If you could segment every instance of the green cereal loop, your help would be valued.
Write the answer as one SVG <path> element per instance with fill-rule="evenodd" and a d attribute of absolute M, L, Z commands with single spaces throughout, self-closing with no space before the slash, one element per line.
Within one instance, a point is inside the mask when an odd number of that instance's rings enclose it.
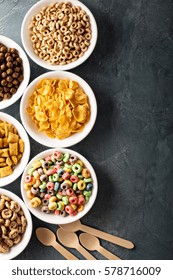
<path fill-rule="evenodd" d="M 63 196 L 65 197 L 62 197 L 62 202 L 65 204 L 63 205 L 67 205 L 69 201 L 69 200 L 67 196 Z"/>
<path fill-rule="evenodd" d="M 49 177 L 49 181 L 51 182 L 55 182 L 53 180 L 53 176 L 51 174 Z"/>
<path fill-rule="evenodd" d="M 73 188 L 74 191 L 78 190 L 77 189 L 77 183 L 74 183 Z"/>
<path fill-rule="evenodd" d="M 57 193 L 56 196 L 58 199 L 62 199 L 63 196 Z"/>
<path fill-rule="evenodd" d="M 73 170 L 70 174 L 71 176 L 75 174 L 74 173 Z"/>
<path fill-rule="evenodd" d="M 46 182 L 42 182 L 42 184 L 38 187 L 43 190 L 44 189 L 46 188 Z"/>
<path fill-rule="evenodd" d="M 61 203 L 59 201 L 57 204 L 57 210 L 62 210 L 63 207 Z"/>
<path fill-rule="evenodd" d="M 64 164 L 65 168 L 70 169 L 72 169 L 72 165 L 70 165 L 66 163 L 65 162 L 65 166 Z"/>
<path fill-rule="evenodd" d="M 83 175 L 78 175 L 77 174 L 78 178 L 83 179 L 84 178 Z"/>
<path fill-rule="evenodd" d="M 87 183 L 92 182 L 92 178 L 84 178 L 84 181 Z"/>
<path fill-rule="evenodd" d="M 72 167 L 72 169 L 75 174 L 75 175 L 80 173 L 82 170 L 82 168 L 80 164 L 74 164 Z"/>
<path fill-rule="evenodd" d="M 48 161 L 49 165 L 53 165 L 53 162 L 52 161 Z"/>
<path fill-rule="evenodd" d="M 31 175 L 32 176 L 34 171 L 36 170 L 32 167 L 32 169 L 31 167 L 28 171 L 28 175 Z"/>
<path fill-rule="evenodd" d="M 57 182 L 59 179 L 59 175 L 57 174 L 53 174 L 52 178 L 53 182 Z"/>
<path fill-rule="evenodd" d="M 84 196 L 86 197 L 90 197 L 92 193 L 93 192 L 84 190 L 83 193 Z"/>
<path fill-rule="evenodd" d="M 63 157 L 63 161 L 65 162 L 69 162 L 68 161 L 70 157 L 70 154 L 69 153 L 65 153 Z"/>
<path fill-rule="evenodd" d="M 40 159 L 41 164 L 44 163 L 44 160 L 42 159 Z"/>
<path fill-rule="evenodd" d="M 87 203 L 88 202 L 90 197 L 89 196 L 85 196 L 85 203 Z"/>

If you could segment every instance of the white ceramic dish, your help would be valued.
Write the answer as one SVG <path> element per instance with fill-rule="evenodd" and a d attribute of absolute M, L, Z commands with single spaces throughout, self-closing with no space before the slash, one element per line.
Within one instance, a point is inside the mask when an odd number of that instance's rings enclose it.
<path fill-rule="evenodd" d="M 0 253 L 0 260 L 9 260 L 14 258 L 17 256 L 25 249 L 29 242 L 32 234 L 32 230 L 33 228 L 31 215 L 23 201 L 16 195 L 10 191 L 1 188 L 0 190 L 0 194 L 3 195 L 10 197 L 10 198 L 18 203 L 21 207 L 27 220 L 27 225 L 26 230 L 23 236 L 21 241 L 17 244 L 15 246 L 11 247 L 9 252 L 7 253 Z"/>
<path fill-rule="evenodd" d="M 27 53 L 34 62 L 43 67 L 50 70 L 69 70 L 78 66 L 88 59 L 95 47 L 97 40 L 98 34 L 97 25 L 93 15 L 89 9 L 82 3 L 80 1 L 74 0 L 69 1 L 67 0 L 41 0 L 43 1 L 39 1 L 34 5 L 32 6 L 25 16 L 22 24 L 21 33 L 22 42 L 25 49 Z M 76 61 L 68 64 L 66 65 L 52 65 L 49 63 L 40 58 L 39 56 L 35 54 L 30 37 L 29 30 L 28 28 L 30 24 L 31 20 L 32 17 L 39 13 L 42 8 L 48 6 L 49 6 L 54 3 L 58 3 L 61 2 L 70 2 L 75 6 L 79 6 L 84 10 L 86 11 L 90 18 L 91 27 L 92 33 L 92 37 L 89 48 L 88 49 L 83 56 Z"/>
<path fill-rule="evenodd" d="M 28 59 L 25 53 L 21 47 L 15 42 L 9 38 L 8 38 L 4 36 L 0 35 L 0 43 L 4 44 L 6 47 L 13 48 L 17 49 L 19 53 L 20 58 L 22 59 L 23 63 L 24 78 L 17 91 L 10 99 L 6 100 L 0 101 L 0 109 L 4 109 L 4 108 L 8 107 L 13 104 L 21 97 L 29 82 L 30 76 L 30 67 Z"/>
<path fill-rule="evenodd" d="M 72 73 L 63 71 L 52 71 L 44 74 L 36 78 L 27 88 L 21 100 L 20 109 L 20 113 L 22 122 L 27 131 L 32 138 L 39 143 L 45 146 L 52 147 L 68 147 L 73 145 L 79 142 L 85 138 L 89 133 L 93 127 L 96 119 L 97 113 L 97 105 L 95 97 L 93 92 L 89 85 L 81 78 L 78 76 Z M 36 86 L 39 81 L 45 78 L 51 78 L 67 79 L 77 81 L 78 83 L 83 89 L 88 96 L 90 105 L 90 112 L 91 110 L 90 120 L 86 125 L 82 132 L 77 133 L 67 138 L 61 140 L 54 138 L 53 139 L 49 137 L 43 132 L 38 132 L 38 129 L 36 125 L 33 121 L 31 117 L 31 116 L 26 113 L 26 110 L 29 104 L 29 99 L 32 94 L 33 93 Z"/>
<path fill-rule="evenodd" d="M 21 124 L 13 117 L 5 113 L 0 112 L 0 120 L 5 121 L 14 125 L 18 131 L 18 132 L 20 136 L 23 140 L 25 144 L 25 147 L 23 155 L 20 161 L 14 168 L 14 170 L 12 174 L 6 177 L 2 178 L 0 178 L 0 187 L 4 186 L 8 184 L 9 184 L 15 180 L 20 176 L 28 162 L 30 155 L 30 142 L 27 134 L 25 130 Z"/>
<path fill-rule="evenodd" d="M 21 191 L 23 199 L 26 205 L 33 215 L 40 219 L 41 220 L 47 223 L 54 224 L 65 224 L 70 223 L 82 218 L 82 217 L 88 213 L 88 212 L 92 207 L 95 201 L 97 195 L 98 187 L 97 177 L 93 168 L 86 158 L 84 157 L 80 154 L 72 150 L 68 149 L 57 148 L 55 149 L 49 149 L 42 152 L 37 155 L 30 161 L 25 169 L 21 179 Z M 93 180 L 93 187 L 92 194 L 88 202 L 85 206 L 84 210 L 80 212 L 75 216 L 68 216 L 64 217 L 55 215 L 54 213 L 48 214 L 42 213 L 39 207 L 35 208 L 32 208 L 29 203 L 29 200 L 26 195 L 26 191 L 24 188 L 24 180 L 27 175 L 27 172 L 30 168 L 34 162 L 47 156 L 52 154 L 53 152 L 58 150 L 64 153 L 69 153 L 75 155 L 81 160 L 82 160 L 87 169 L 89 169 L 91 173 L 91 176 Z"/>

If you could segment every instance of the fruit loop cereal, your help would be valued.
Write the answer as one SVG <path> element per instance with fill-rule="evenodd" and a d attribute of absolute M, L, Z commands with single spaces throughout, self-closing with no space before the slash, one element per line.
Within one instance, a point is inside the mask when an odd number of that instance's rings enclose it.
<path fill-rule="evenodd" d="M 83 162 L 75 155 L 67 153 L 63 153 L 59 151 L 55 151 L 53 154 L 46 157 L 34 163 L 30 169 L 29 169 L 24 181 L 25 181 L 24 187 L 27 192 L 27 196 L 30 200 L 30 206 L 35 208 L 36 207 L 41 207 L 41 211 L 47 214 L 52 213 L 59 215 L 64 217 L 68 215 L 73 216 L 77 215 L 77 213 L 83 211 L 85 205 L 88 201 L 92 193 L 93 186 L 90 171 L 85 167 Z"/>
<path fill-rule="evenodd" d="M 27 221 L 21 208 L 19 204 L 8 197 L 0 194 L 0 253 L 7 253 L 13 245 L 18 244 L 21 240 L 24 233 L 26 229 Z"/>

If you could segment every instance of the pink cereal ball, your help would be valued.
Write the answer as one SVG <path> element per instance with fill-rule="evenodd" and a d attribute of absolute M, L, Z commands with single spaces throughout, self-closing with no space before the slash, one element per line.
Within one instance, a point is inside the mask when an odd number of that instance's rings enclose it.
<path fill-rule="evenodd" d="M 50 169 L 48 170 L 47 171 L 47 175 L 52 175 L 56 173 L 56 170 L 54 169 Z"/>
<path fill-rule="evenodd" d="M 52 182 L 48 182 L 46 186 L 47 186 L 48 189 L 53 190 L 54 188 L 54 183 Z"/>
<path fill-rule="evenodd" d="M 51 156 L 50 155 L 46 157 L 45 160 L 46 162 L 51 161 Z"/>
<path fill-rule="evenodd" d="M 56 215 L 60 215 L 60 211 L 59 210 L 55 210 L 54 213 Z"/>
<path fill-rule="evenodd" d="M 69 213 L 70 216 L 76 216 L 78 213 L 76 210 L 71 213 L 72 214 Z"/>
<path fill-rule="evenodd" d="M 58 163 L 54 168 L 55 172 L 56 173 L 61 167 Z"/>
<path fill-rule="evenodd" d="M 65 180 L 69 179 L 70 175 L 68 172 L 65 172 L 62 176 L 63 179 Z"/>
<path fill-rule="evenodd" d="M 80 180 L 79 179 L 76 175 L 72 175 L 70 178 L 70 181 L 74 183 L 76 183 Z"/>
<path fill-rule="evenodd" d="M 74 195 L 74 190 L 72 188 L 68 188 L 66 191 L 66 195 L 70 196 Z"/>
<path fill-rule="evenodd" d="M 51 198 L 51 195 L 47 194 L 45 194 L 44 198 L 47 200 Z"/>
<path fill-rule="evenodd" d="M 31 175 L 27 175 L 25 178 L 25 182 L 28 183 L 30 183 L 32 180 L 32 176 Z"/>
<path fill-rule="evenodd" d="M 75 196 L 71 196 L 69 199 L 70 204 L 77 204 L 78 200 L 79 199 Z"/>
<path fill-rule="evenodd" d="M 69 205 L 68 204 L 65 208 L 65 210 L 70 216 L 72 214 L 73 210 L 73 208 Z"/>
<path fill-rule="evenodd" d="M 85 204 L 85 200 L 84 197 L 78 197 L 78 205 L 82 205 Z"/>

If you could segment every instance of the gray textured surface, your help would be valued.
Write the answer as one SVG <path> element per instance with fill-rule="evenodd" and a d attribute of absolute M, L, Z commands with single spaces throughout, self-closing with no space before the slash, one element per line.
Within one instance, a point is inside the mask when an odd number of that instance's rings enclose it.
<path fill-rule="evenodd" d="M 98 117 L 92 132 L 80 143 L 71 148 L 83 154 L 92 164 L 96 171 L 99 182 L 99 191 L 96 203 L 88 215 L 81 219 L 84 223 L 134 241 L 136 248 L 130 251 L 103 241 L 101 244 L 124 259 L 173 259 L 173 193 L 172 189 L 173 175 L 173 43 L 173 0 L 83 0 L 82 2 L 90 8 L 94 15 L 98 24 L 99 32 L 98 42 L 95 50 L 91 57 L 82 65 L 72 71 L 86 80 L 94 90 L 98 105 Z M 19 0 L 0 0 L 0 33 L 12 38 L 21 45 L 20 29 L 23 18 L 28 9 L 38 1 L 34 0 L 23 1 Z M 19 255 L 16 259 L 64 259 L 61 255 L 51 248 L 44 247 L 37 241 L 34 230 L 32 239 L 23 253 Z M 46 71 L 31 61 L 31 80 Z M 19 102 L 4 111 L 14 116 L 20 121 L 19 110 Z M 31 140 L 31 157 L 46 148 Z M 20 178 L 12 184 L 5 187 L 20 195 Z M 55 231 L 57 227 L 48 225 L 33 217 L 34 229 L 40 226 L 47 226 Z M 97 258 L 104 259 L 97 252 L 93 253 Z M 82 257 L 76 253 L 77 257 Z"/>

